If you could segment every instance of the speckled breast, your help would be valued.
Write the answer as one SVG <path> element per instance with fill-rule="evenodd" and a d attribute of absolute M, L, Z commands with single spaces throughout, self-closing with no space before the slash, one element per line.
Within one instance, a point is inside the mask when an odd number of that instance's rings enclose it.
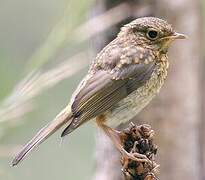
<path fill-rule="evenodd" d="M 130 120 L 138 114 L 156 95 L 157 94 L 164 83 L 165 79 L 166 79 L 168 66 L 169 65 L 167 60 L 158 63 L 151 77 L 144 85 L 133 92 L 114 106 L 108 111 L 105 113 L 107 121 L 106 122 L 107 125 L 115 127 L 122 123 L 126 122 Z"/>

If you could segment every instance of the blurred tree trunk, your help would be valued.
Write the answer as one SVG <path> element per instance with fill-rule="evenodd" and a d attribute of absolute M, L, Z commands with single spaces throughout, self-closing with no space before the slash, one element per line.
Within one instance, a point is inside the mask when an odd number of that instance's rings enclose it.
<path fill-rule="evenodd" d="M 202 157 L 200 157 L 201 163 L 201 168 L 200 168 L 202 176 L 202 179 L 205 180 L 205 170 L 204 172 L 205 168 L 205 92 L 204 94 L 205 90 L 205 78 L 204 80 L 205 74 L 205 61 L 202 65 L 203 71 L 202 76 L 201 76 L 203 80 L 202 87 L 202 91 L 201 91 L 203 95 L 202 100 L 203 100 L 202 109 L 202 114 L 201 114 L 202 116 L 200 126 L 200 139 L 201 149 L 200 153 Z"/>
<path fill-rule="evenodd" d="M 199 126 L 200 128 L 199 127 L 200 133 L 200 144 L 201 146 L 200 148 L 201 152 L 200 150 L 201 157 L 200 155 L 201 164 L 201 168 L 200 168 L 202 176 L 202 179 L 205 180 L 205 54 L 203 51 L 202 55 L 203 53 L 203 61 L 201 63 L 201 88 L 200 86 L 201 90 L 201 92 L 202 98 L 201 96 L 202 101 L 201 114 L 201 121 Z M 204 29 L 203 36 L 205 32 L 205 30 Z M 202 46 L 203 48 L 204 51 L 204 46 Z M 204 23 L 203 26 L 204 28 Z"/>
<path fill-rule="evenodd" d="M 205 61 L 203 61 L 201 68 L 202 71 L 201 76 L 202 83 L 201 86 L 201 91 L 202 95 L 201 100 L 202 98 L 201 117 L 201 121 L 199 126 L 200 138 L 200 159 L 201 165 L 200 170 L 202 177 L 202 178 L 200 179 L 205 180 L 205 77 L 204 79 L 205 75 Z"/>
<path fill-rule="evenodd" d="M 202 25 L 199 0 L 182 0 L 178 1 L 162 0 L 149 1 L 135 0 L 120 0 L 116 1 L 112 0 L 99 0 L 96 4 L 95 14 L 104 12 L 120 3 L 126 2 L 129 7 L 129 13 L 125 20 L 114 26 L 102 36 L 103 40 L 95 44 L 98 51 L 115 37 L 121 25 L 126 23 L 140 16 L 156 16 L 167 20 L 172 24 L 175 29 L 188 35 L 189 39 L 185 41 L 175 42 L 169 53 L 170 65 L 169 75 L 164 87 L 157 98 L 142 112 L 133 120 L 138 124 L 145 123 L 149 123 L 155 131 L 157 135 L 157 143 L 159 147 L 159 156 L 161 168 L 160 173 L 160 179 L 172 180 L 175 179 L 197 180 L 202 179 L 203 169 L 202 162 L 199 160 L 202 159 L 200 142 L 199 129 L 202 105 L 201 96 L 203 92 L 200 89 L 200 79 L 202 47 Z M 97 164 L 95 180 L 118 180 L 122 179 L 122 175 L 120 171 L 119 158 L 118 154 L 104 135 L 98 133 L 97 140 L 97 155 L 96 153 Z"/>
<path fill-rule="evenodd" d="M 161 169 L 161 179 L 184 179 L 188 180 L 195 179 L 195 180 L 202 179 L 200 171 L 201 165 L 200 160 L 201 156 L 200 152 L 199 135 L 199 126 L 201 115 L 201 101 L 200 80 L 200 63 L 202 59 L 202 23 L 200 5 L 200 1 L 196 0 L 183 0 L 179 1 L 159 0 L 158 3 L 157 8 L 158 15 L 168 20 L 178 31 L 186 33 L 190 38 L 185 42 L 176 42 L 170 52 L 170 62 L 171 64 L 168 81 L 159 97 L 159 105 L 155 103 L 148 114 L 156 113 L 157 115 L 152 119 L 154 122 L 159 121 L 156 125 L 156 131 L 159 136 L 160 157 Z M 154 116 L 144 116 L 145 119 L 149 119 Z"/>

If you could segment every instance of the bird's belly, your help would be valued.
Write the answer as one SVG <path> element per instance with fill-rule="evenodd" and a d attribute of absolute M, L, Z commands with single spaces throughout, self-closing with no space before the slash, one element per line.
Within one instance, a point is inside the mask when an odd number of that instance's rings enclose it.
<path fill-rule="evenodd" d="M 150 102 L 154 96 L 155 95 L 150 95 L 145 97 L 138 94 L 138 92 L 134 91 L 136 92 L 131 93 L 128 97 L 122 100 L 112 108 L 106 113 L 106 124 L 109 126 L 115 127 L 122 123 L 126 122 L 130 120 L 134 117 Z"/>
<path fill-rule="evenodd" d="M 125 98 L 119 102 L 108 111 L 105 113 L 106 117 L 106 124 L 109 126 L 115 127 L 122 123 L 124 123 L 130 120 L 138 114 L 153 98 L 159 91 L 164 82 L 165 77 L 159 78 L 158 74 L 154 74 L 151 79 L 147 81 L 144 85 L 136 90 L 130 94 Z"/>

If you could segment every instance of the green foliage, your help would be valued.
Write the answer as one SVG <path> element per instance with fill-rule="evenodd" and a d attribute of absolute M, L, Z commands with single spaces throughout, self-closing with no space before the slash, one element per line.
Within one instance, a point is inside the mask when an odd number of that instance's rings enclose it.
<path fill-rule="evenodd" d="M 59 134 L 57 134 L 20 166 L 17 168 L 10 168 L 9 164 L 11 156 L 19 145 L 26 142 L 38 129 L 49 121 L 68 103 L 72 92 L 75 88 L 85 72 L 76 73 L 70 73 L 70 78 L 62 83 L 57 85 L 58 79 L 51 81 L 51 77 L 61 77 L 60 73 L 65 74 L 61 70 L 70 63 L 72 67 L 69 69 L 75 68 L 77 72 L 84 67 L 86 61 L 84 61 L 82 67 L 75 64 L 75 60 L 67 61 L 63 64 L 61 60 L 65 60 L 65 56 L 68 50 L 71 55 L 76 53 L 76 46 L 72 39 L 75 29 L 86 20 L 87 12 L 93 0 L 72 1 L 60 0 L 31 1 L 21 0 L 17 3 L 10 1 L 1 1 L 0 14 L 0 28 L 4 30 L 0 38 L 0 80 L 1 84 L 0 89 L 0 156 L 0 179 L 8 180 L 33 179 L 47 179 L 51 180 L 60 179 L 91 179 L 93 166 L 92 156 L 94 147 L 93 128 L 89 125 L 82 127 L 81 130 L 66 139 L 61 148 L 59 146 Z M 32 96 L 32 89 L 29 91 L 30 86 L 42 88 L 42 95 L 40 92 Z M 33 111 L 25 116 L 23 110 L 29 109 L 31 105 L 36 107 Z M 84 43 L 78 45 L 83 50 L 88 48 Z M 48 90 L 48 89 L 55 85 L 55 88 Z M 79 167 L 83 167 L 80 174 Z M 31 75 L 32 71 L 37 73 Z M 50 62 L 56 59 L 55 63 Z M 38 98 L 32 98 L 38 95 Z M 45 81 L 41 80 L 45 77 Z"/>

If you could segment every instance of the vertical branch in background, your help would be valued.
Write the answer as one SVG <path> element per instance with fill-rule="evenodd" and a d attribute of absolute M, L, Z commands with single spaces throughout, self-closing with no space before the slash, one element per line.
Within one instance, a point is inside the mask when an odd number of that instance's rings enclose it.
<path fill-rule="evenodd" d="M 202 103 L 201 110 L 201 120 L 199 125 L 200 137 L 200 160 L 201 164 L 200 169 L 201 179 L 204 180 L 205 178 L 205 170 L 204 172 L 205 166 L 205 92 L 204 94 L 205 90 L 205 57 L 204 48 L 204 44 L 201 44 L 201 55 L 203 55 L 203 58 L 200 64 L 201 66 L 200 65 L 201 85 L 200 87 L 201 91 L 201 99 Z M 202 33 L 201 41 L 203 41 L 204 43 L 205 37 L 205 24 L 203 23 L 201 25 L 201 27 L 203 32 Z M 205 15 L 204 10 L 205 12 L 205 4 L 203 1 L 202 5 L 203 9 L 203 13 L 201 19 L 202 19 L 201 21 L 202 23 L 204 19 Z"/>
<path fill-rule="evenodd" d="M 146 123 L 150 124 L 155 131 L 156 131 L 159 149 L 161 170 L 160 169 L 161 179 L 171 180 L 176 179 L 197 180 L 201 179 L 200 168 L 200 163 L 199 128 L 201 104 L 200 98 L 200 81 L 199 74 L 200 74 L 201 46 L 202 41 L 201 34 L 201 23 L 200 4 L 199 0 L 183 0 L 179 1 L 161 0 L 150 1 L 134 0 L 120 0 L 116 1 L 112 0 L 100 0 L 95 3 L 99 5 L 95 7 L 95 13 L 102 13 L 122 2 L 126 2 L 130 7 L 129 14 L 125 20 L 111 28 L 111 29 L 94 41 L 96 49 L 99 51 L 104 45 L 111 41 L 118 31 L 120 26 L 140 16 L 157 16 L 168 20 L 178 31 L 183 32 L 190 36 L 186 42 L 181 42 L 175 43 L 169 54 L 170 63 L 171 65 L 167 81 L 159 96 L 134 120 L 137 124 Z M 97 141 L 97 166 L 95 180 L 118 180 L 123 179 L 119 162 L 119 156 L 105 136 L 98 132 Z"/>
<path fill-rule="evenodd" d="M 149 112 L 147 114 L 152 116 L 146 117 L 144 113 L 146 119 L 152 119 L 157 128 L 153 127 L 159 135 L 160 144 L 159 142 L 160 149 L 161 172 L 161 179 L 171 180 L 176 179 L 196 180 L 201 179 L 200 170 L 200 164 L 199 157 L 200 159 L 199 128 L 201 109 L 200 72 L 200 62 L 202 59 L 202 41 L 201 36 L 202 34 L 200 2 L 199 0 L 182 0 L 178 1 L 158 0 L 156 6 L 157 16 L 167 19 L 177 30 L 186 34 L 189 36 L 189 40 L 182 42 L 176 42 L 171 50 L 169 54 L 170 64 L 170 69 L 168 78 L 165 87 L 161 93 L 158 100 L 152 104 L 152 108 L 148 108 Z M 157 114 L 154 117 L 153 114 Z"/>
<path fill-rule="evenodd" d="M 204 44 L 201 44 L 201 55 L 203 55 L 203 58 L 200 64 L 202 66 L 200 66 L 201 84 L 200 88 L 201 90 L 201 99 L 202 103 L 201 110 L 201 120 L 199 126 L 200 137 L 199 141 L 200 145 L 200 156 L 199 158 L 201 163 L 200 165 L 200 169 L 201 179 L 204 180 L 205 178 L 205 142 L 205 77 L 205 57 L 204 48 Z M 205 15 L 205 5 L 204 1 L 201 1 L 201 6 L 203 9 L 203 13 L 201 17 L 201 41 L 203 41 L 204 43 L 205 37 L 205 24 L 203 23 L 202 23 L 204 19 Z"/>
<path fill-rule="evenodd" d="M 149 123 L 157 133 L 159 142 L 157 143 L 159 146 L 161 180 L 162 179 L 170 180 L 175 179 L 184 179 L 188 180 L 197 179 L 195 180 L 202 179 L 200 171 L 201 165 L 200 160 L 201 156 L 200 152 L 199 135 L 199 128 L 201 109 L 201 97 L 202 95 L 200 89 L 200 62 L 202 58 L 201 48 L 202 47 L 201 29 L 202 31 L 200 8 L 200 1 L 184 0 L 179 1 L 157 0 L 156 3 L 156 16 L 167 19 L 177 30 L 186 34 L 189 36 L 188 40 L 183 42 L 175 42 L 169 52 L 170 68 L 168 78 L 164 87 L 157 98 L 145 110 L 138 118 L 143 121 L 151 121 Z"/>
<path fill-rule="evenodd" d="M 200 146 L 201 144 L 200 148 L 201 152 L 200 150 L 201 157 L 200 155 L 201 165 L 200 171 L 201 169 L 201 175 L 203 180 L 205 179 L 205 170 L 204 172 L 205 166 L 205 92 L 204 94 L 205 90 L 205 78 L 204 80 L 205 74 L 205 57 L 202 59 L 204 60 L 202 65 L 201 68 L 202 72 L 201 74 L 202 84 L 201 88 L 202 98 L 201 119 L 200 126 L 199 124 L 200 130 Z"/>

